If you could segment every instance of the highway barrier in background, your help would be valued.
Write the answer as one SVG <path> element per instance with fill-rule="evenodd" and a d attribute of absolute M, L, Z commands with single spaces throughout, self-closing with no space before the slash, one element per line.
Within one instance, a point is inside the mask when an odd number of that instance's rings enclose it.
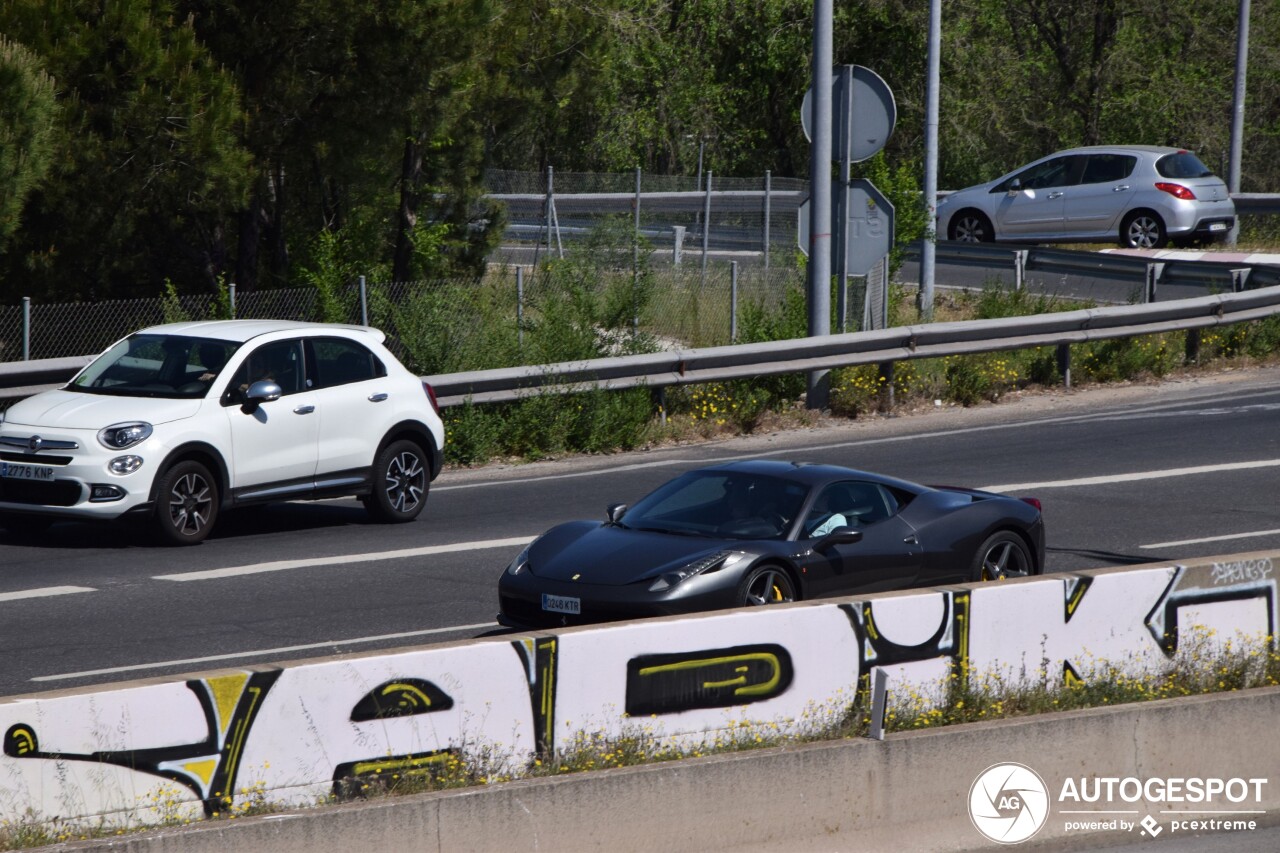
<path fill-rule="evenodd" d="M 659 743 L 705 749 L 752 731 L 802 731 L 847 709 L 857 691 L 880 672 L 887 676 L 891 700 L 917 708 L 946 701 L 944 684 L 956 672 L 999 679 L 1005 684 L 1087 682 L 1104 662 L 1134 676 L 1167 672 L 1179 651 L 1205 643 L 1273 641 L 1280 611 L 1274 552 L 1259 553 L 1092 571 L 505 636 L 454 644 L 239 669 L 0 700 L 0 819 L 12 825 L 46 818 L 151 824 L 237 813 L 248 801 L 300 807 L 387 776 L 420 774 L 480 751 L 508 757 L 513 775 L 535 754 L 546 761 L 573 749 L 583 736 L 613 738 L 642 735 Z M 813 776 L 824 802 L 863 799 L 875 805 L 860 821 L 893 810 L 908 829 L 913 819 L 882 796 L 899 789 L 891 738 L 858 751 L 859 770 Z M 1075 766 L 1087 775 L 1089 761 L 1115 759 L 1082 738 Z M 945 780 L 956 789 L 949 809 L 966 796 L 971 778 Z M 754 825 L 755 841 L 769 841 L 771 830 L 765 820 Z M 861 790 L 873 782 L 886 786 L 883 793 Z"/>
<path fill-rule="evenodd" d="M 1070 377 L 1069 345 L 1089 341 L 1215 327 L 1264 318 L 1280 312 L 1280 286 L 1177 300 L 994 319 L 923 324 L 852 333 L 696 349 L 674 349 L 661 352 L 541 365 L 532 365 L 427 376 L 442 406 L 516 400 L 534 393 L 562 393 L 598 388 L 665 387 L 879 363 L 1044 346 L 1057 346 L 1060 371 Z M 93 357 L 82 357 L 0 363 L 0 400 L 18 398 L 60 386 Z"/>

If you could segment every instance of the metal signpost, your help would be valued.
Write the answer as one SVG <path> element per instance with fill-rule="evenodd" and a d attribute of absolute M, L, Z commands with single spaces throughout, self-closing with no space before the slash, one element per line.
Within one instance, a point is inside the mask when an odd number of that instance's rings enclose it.
<path fill-rule="evenodd" d="M 869 68 L 856 65 L 846 65 L 834 70 L 832 77 L 833 153 L 841 159 L 840 182 L 833 188 L 832 197 L 835 201 L 832 220 L 840 229 L 832 232 L 841 235 L 832 243 L 833 267 L 838 279 L 837 303 L 838 331 L 845 332 L 848 315 L 847 284 L 849 275 L 866 276 L 878 259 L 887 255 L 892 239 L 893 207 L 868 180 L 852 181 L 851 164 L 871 158 L 883 148 L 896 123 L 896 105 L 892 92 L 882 78 Z M 802 125 L 808 139 L 813 120 L 814 98 L 812 87 L 805 95 L 801 111 Z M 802 251 L 808 247 L 807 208 L 802 204 L 800 234 Z M 870 263 L 863 263 L 874 252 L 879 252 Z"/>

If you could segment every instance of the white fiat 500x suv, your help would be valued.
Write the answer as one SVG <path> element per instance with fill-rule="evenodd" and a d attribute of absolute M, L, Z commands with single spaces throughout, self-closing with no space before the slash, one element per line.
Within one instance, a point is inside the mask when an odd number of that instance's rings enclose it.
<path fill-rule="evenodd" d="M 59 519 L 108 519 L 149 514 L 164 541 L 190 545 L 206 539 L 222 510 L 255 503 L 358 495 L 373 518 L 390 523 L 416 519 L 442 466 L 444 431 L 432 388 L 411 373 L 384 347 L 385 334 L 369 327 L 264 320 L 172 323 L 143 329 L 112 345 L 60 389 L 44 392 L 10 406 L 0 423 L 0 522 L 28 533 Z"/>

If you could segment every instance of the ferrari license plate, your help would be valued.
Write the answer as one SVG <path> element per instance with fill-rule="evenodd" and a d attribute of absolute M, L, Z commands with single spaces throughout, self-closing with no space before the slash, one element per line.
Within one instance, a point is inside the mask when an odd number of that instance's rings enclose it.
<path fill-rule="evenodd" d="M 577 615 L 581 614 L 581 600 L 576 597 L 560 596 L 548 594 L 542 594 L 542 607 L 543 611 Z"/>
<path fill-rule="evenodd" d="M 1209 224 L 1209 229 L 1211 232 L 1226 231 L 1227 229 L 1227 224 L 1222 222 L 1215 222 Z"/>
<path fill-rule="evenodd" d="M 0 462 L 0 477 L 4 478 L 50 482 L 54 481 L 54 469 L 50 467 L 4 462 Z"/>

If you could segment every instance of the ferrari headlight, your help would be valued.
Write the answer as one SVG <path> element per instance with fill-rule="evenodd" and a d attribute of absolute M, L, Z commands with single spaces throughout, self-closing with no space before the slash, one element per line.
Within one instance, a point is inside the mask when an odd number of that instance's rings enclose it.
<path fill-rule="evenodd" d="M 521 573 L 528 567 L 530 547 L 526 546 L 507 567 L 506 573 L 513 576 Z"/>
<path fill-rule="evenodd" d="M 153 431 L 152 424 L 144 422 L 130 422 L 111 425 L 99 431 L 97 436 L 100 443 L 105 447 L 115 450 L 125 449 L 140 443 L 149 437 Z"/>
<path fill-rule="evenodd" d="M 664 592 L 692 577 L 713 572 L 734 565 L 747 557 L 743 552 L 721 551 L 699 559 L 673 571 L 664 573 L 654 580 L 649 587 L 649 592 Z"/>

